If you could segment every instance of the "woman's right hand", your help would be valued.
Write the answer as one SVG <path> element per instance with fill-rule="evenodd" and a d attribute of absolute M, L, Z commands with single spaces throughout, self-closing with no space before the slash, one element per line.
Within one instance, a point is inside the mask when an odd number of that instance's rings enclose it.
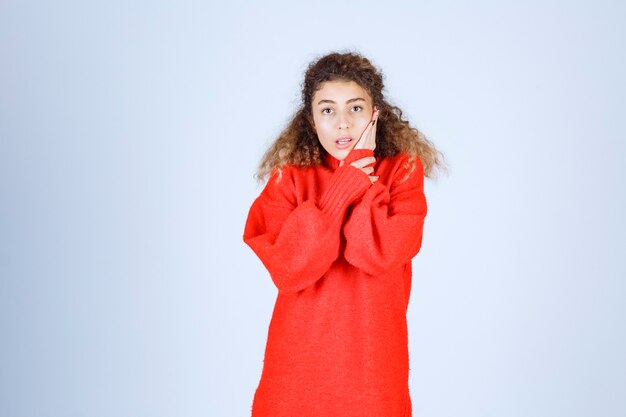
<path fill-rule="evenodd" d="M 369 156 L 354 161 L 350 165 L 360 169 L 366 174 L 367 174 L 372 183 L 376 182 L 380 176 L 374 176 L 370 175 L 374 170 L 373 166 L 368 166 L 372 164 L 377 160 L 374 156 Z"/>

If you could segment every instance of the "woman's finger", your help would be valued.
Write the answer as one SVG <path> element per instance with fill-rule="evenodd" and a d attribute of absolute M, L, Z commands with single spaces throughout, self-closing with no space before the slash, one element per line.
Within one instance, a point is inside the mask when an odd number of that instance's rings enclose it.
<path fill-rule="evenodd" d="M 369 134 L 368 143 L 368 148 L 374 150 L 376 146 L 376 138 L 377 124 L 379 112 L 377 111 L 376 111 L 372 124 Z"/>
<path fill-rule="evenodd" d="M 367 157 L 361 158 L 351 163 L 351 165 L 356 167 L 357 168 L 362 168 L 375 162 L 376 160 L 377 159 L 373 156 L 369 156 L 371 157 Z"/>
<path fill-rule="evenodd" d="M 364 149 L 369 149 L 374 150 L 376 145 L 375 139 L 376 133 L 376 128 L 379 112 L 380 111 L 376 110 L 373 116 L 372 121 L 368 123 L 368 125 L 362 134 L 360 139 L 355 146 L 355 148 Z"/>
<path fill-rule="evenodd" d="M 364 131 L 360 139 L 355 146 L 355 148 L 364 149 L 369 149 L 371 145 L 371 141 L 370 137 L 371 135 L 371 131 L 373 126 L 372 122 L 370 122 Z"/>

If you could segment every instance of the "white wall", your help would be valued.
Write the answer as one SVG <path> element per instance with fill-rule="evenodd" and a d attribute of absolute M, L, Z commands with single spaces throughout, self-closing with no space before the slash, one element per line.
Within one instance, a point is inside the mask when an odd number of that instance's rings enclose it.
<path fill-rule="evenodd" d="M 310 60 L 331 50 L 352 48 L 366 55 L 385 72 L 388 96 L 446 154 L 451 173 L 425 185 L 429 205 L 422 250 L 414 260 L 414 281 L 409 312 L 411 387 L 415 416 L 570 416 L 622 416 L 626 414 L 625 201 L 625 11 L 622 2 L 368 2 L 268 2 L 251 7 L 245 2 L 69 2 L 3 1 L 0 10 L 0 416 L 247 416 L 260 374 L 266 335 L 276 291 L 264 267 L 241 239 L 248 207 L 260 189 L 251 177 L 263 151 L 283 127 L 297 106 L 303 72 Z"/>

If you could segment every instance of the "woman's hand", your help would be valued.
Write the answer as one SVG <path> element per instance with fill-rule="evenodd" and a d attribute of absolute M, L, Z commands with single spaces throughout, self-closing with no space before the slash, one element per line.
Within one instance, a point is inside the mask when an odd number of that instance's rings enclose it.
<path fill-rule="evenodd" d="M 353 149 L 369 149 L 374 150 L 376 146 L 376 128 L 379 111 L 375 106 L 375 111 L 372 117 L 372 121 L 368 123 L 368 125 L 363 132 Z"/>
<path fill-rule="evenodd" d="M 362 170 L 366 174 L 367 174 L 372 183 L 376 182 L 380 176 L 374 176 L 368 175 L 374 172 L 374 168 L 368 165 L 373 164 L 377 159 L 373 156 L 363 157 L 352 162 L 350 165 Z M 341 160 L 338 166 L 343 166 L 345 161 Z"/>
<path fill-rule="evenodd" d="M 372 157 L 365 157 L 354 161 L 350 165 L 360 169 L 366 174 L 367 174 L 371 182 L 373 183 L 377 181 L 379 177 L 370 175 L 373 173 L 374 169 L 372 166 L 367 166 L 372 164 L 376 161 L 376 157 L 370 156 Z"/>
<path fill-rule="evenodd" d="M 379 111 L 376 107 L 371 121 L 369 122 L 353 149 L 369 149 L 374 150 L 376 145 L 375 139 L 376 133 L 376 124 L 379 113 Z M 375 169 L 369 165 L 373 164 L 376 160 L 374 156 L 358 159 L 351 163 L 351 165 L 362 170 L 363 172 L 367 174 L 372 183 L 376 182 L 379 177 L 370 175 Z M 342 159 L 339 166 L 341 166 L 345 163 Z"/>

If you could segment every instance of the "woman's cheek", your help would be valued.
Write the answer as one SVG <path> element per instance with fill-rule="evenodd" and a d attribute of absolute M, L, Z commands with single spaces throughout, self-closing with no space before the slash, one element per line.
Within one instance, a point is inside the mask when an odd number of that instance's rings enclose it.
<path fill-rule="evenodd" d="M 360 119 L 358 123 L 358 134 L 359 134 L 365 130 L 369 122 L 369 119 L 365 118 L 361 119 Z"/>

